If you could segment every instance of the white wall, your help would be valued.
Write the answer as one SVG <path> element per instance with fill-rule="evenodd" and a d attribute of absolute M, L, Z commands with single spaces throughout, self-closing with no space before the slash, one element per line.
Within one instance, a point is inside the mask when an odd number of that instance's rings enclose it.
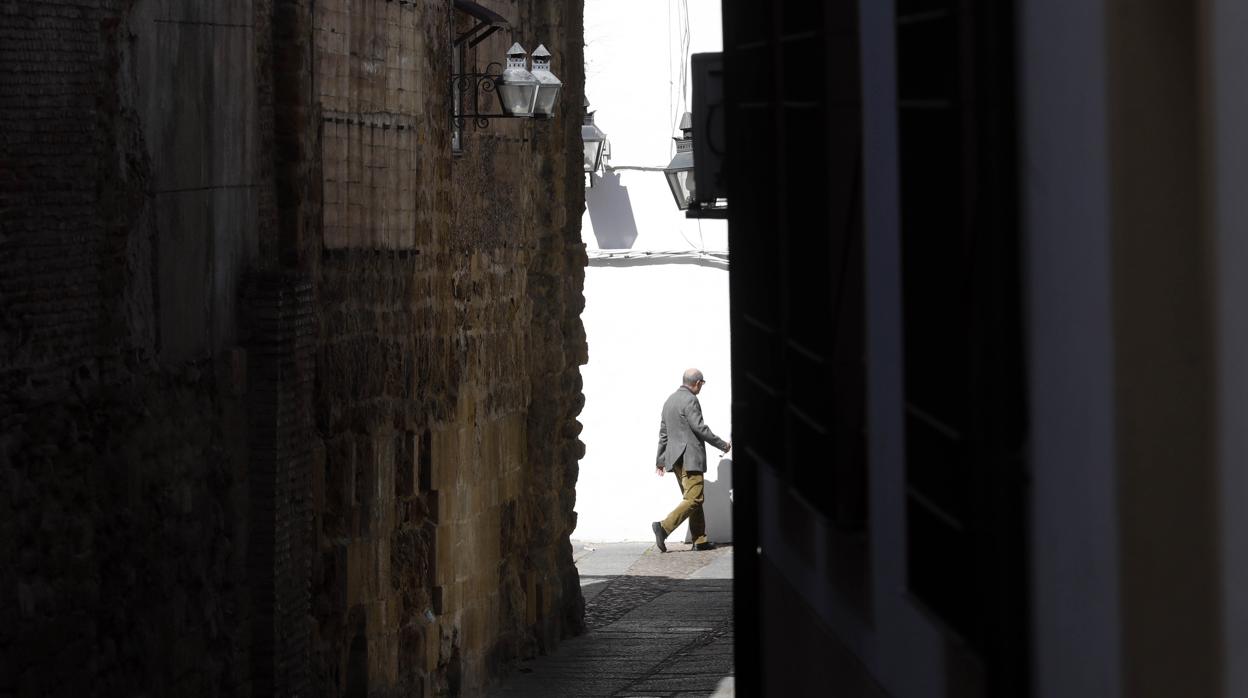
<path fill-rule="evenodd" d="M 695 259 L 699 251 L 727 252 L 727 230 L 724 221 L 689 220 L 677 209 L 662 172 L 622 170 L 598 179 L 588 193 L 582 233 L 592 259 L 586 275 L 584 321 L 589 343 L 589 363 L 582 369 L 586 405 L 580 417 L 586 449 L 577 486 L 578 525 L 574 539 L 600 541 L 651 540 L 650 522 L 663 518 L 680 498 L 673 476 L 657 477 L 653 472 L 661 403 L 679 386 L 681 373 L 688 367 L 702 368 L 708 381 L 700 397 L 707 424 L 722 438 L 731 439 L 728 271 L 722 262 Z M 599 126 L 611 141 L 613 166 L 662 167 L 671 159 L 680 115 L 689 108 L 689 81 L 680 79 L 690 53 L 721 50 L 719 0 L 621 2 L 614 0 L 585 1 L 587 95 Z M 708 447 L 707 497 L 708 535 L 718 542 L 732 539 L 725 482 L 720 478 L 718 451 Z M 643 259 L 608 267 L 603 250 L 628 250 L 638 258 L 648 251 L 692 253 L 682 258 Z M 684 540 L 684 526 L 670 539 Z M 687 25 L 689 41 L 681 42 Z"/>
<path fill-rule="evenodd" d="M 680 498 L 674 476 L 656 477 L 654 469 L 661 403 L 680 385 L 681 373 L 690 366 L 702 368 L 708 381 L 700 396 L 706 422 L 717 435 L 729 440 L 731 400 L 727 321 L 727 272 L 683 263 L 619 268 L 592 266 L 586 280 L 587 307 L 583 316 L 589 341 L 590 363 L 582 368 L 586 404 L 581 416 L 586 454 L 581 463 L 577 492 L 578 527 L 573 538 L 602 541 L 651 539 L 649 523 L 663 518 Z M 707 497 L 723 504 L 718 482 L 718 450 L 708 447 Z M 708 508 L 708 534 L 714 541 L 730 538 L 726 520 Z M 671 289 L 696 290 L 697 298 L 672 304 Z M 677 315 L 662 309 L 668 308 L 685 310 Z M 672 540 L 683 540 L 682 530 Z"/>

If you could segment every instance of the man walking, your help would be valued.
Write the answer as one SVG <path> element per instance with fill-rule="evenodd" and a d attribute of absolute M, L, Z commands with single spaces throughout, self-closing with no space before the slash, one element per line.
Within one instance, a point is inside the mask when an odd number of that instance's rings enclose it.
<path fill-rule="evenodd" d="M 708 550 L 714 546 L 708 542 L 705 530 L 703 475 L 707 468 L 705 444 L 709 442 L 723 452 L 731 450 L 731 444 L 718 437 L 705 425 L 697 396 L 706 382 L 700 370 L 691 368 L 684 372 L 681 386 L 666 401 L 663 406 L 656 462 L 656 472 L 660 477 L 670 470 L 676 474 L 683 499 L 662 522 L 652 522 L 657 548 L 666 553 L 665 538 L 688 518 L 695 550 Z"/>

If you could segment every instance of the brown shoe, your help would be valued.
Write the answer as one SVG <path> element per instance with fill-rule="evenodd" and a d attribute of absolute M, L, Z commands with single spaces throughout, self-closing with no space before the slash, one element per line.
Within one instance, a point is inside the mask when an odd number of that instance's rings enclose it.
<path fill-rule="evenodd" d="M 667 534 L 662 525 L 661 522 L 653 522 L 652 527 L 655 537 L 656 546 L 662 554 L 667 551 L 665 544 L 665 540 Z"/>

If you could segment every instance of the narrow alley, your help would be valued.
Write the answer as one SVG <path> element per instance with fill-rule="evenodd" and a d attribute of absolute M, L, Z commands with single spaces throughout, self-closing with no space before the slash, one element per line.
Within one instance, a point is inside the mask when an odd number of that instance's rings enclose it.
<path fill-rule="evenodd" d="M 135 696 L 190 698 L 727 698 L 1248 698 L 1248 40 L 1248 2 L 1241 0 L 665 0 L 0 0 L 0 698 Z M 682 543 L 698 509 L 713 550 Z"/>
<path fill-rule="evenodd" d="M 526 663 L 491 694 L 499 698 L 620 696 L 625 697 L 723 697 L 733 695 L 732 547 L 723 547 L 703 552 L 692 551 L 687 544 L 669 544 L 669 554 L 660 554 L 648 543 L 589 543 L 573 541 L 574 554 L 586 603 L 587 634 L 561 643 L 555 653 Z"/>

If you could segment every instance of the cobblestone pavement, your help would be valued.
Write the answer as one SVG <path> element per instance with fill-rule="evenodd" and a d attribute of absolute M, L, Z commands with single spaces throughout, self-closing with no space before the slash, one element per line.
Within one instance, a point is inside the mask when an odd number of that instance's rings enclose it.
<path fill-rule="evenodd" d="M 732 696 L 733 654 L 731 547 L 699 552 L 679 543 L 669 543 L 668 554 L 660 554 L 649 544 L 587 544 L 574 542 L 586 600 L 587 635 L 564 641 L 554 654 L 526 663 L 490 694 L 499 698 L 687 697 Z"/>

